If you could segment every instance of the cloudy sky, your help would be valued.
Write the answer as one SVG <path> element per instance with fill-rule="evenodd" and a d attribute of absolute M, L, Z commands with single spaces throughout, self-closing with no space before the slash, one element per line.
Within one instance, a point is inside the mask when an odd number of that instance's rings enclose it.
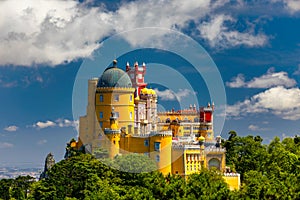
<path fill-rule="evenodd" d="M 226 116 L 220 113 L 217 117 L 225 117 L 225 125 L 217 134 L 227 137 L 228 130 L 236 130 L 239 135 L 258 134 L 267 142 L 276 136 L 285 137 L 300 134 L 300 28 L 300 0 L 237 0 L 233 1 L 227 0 L 138 0 L 134 1 L 64 0 L 5 0 L 0 2 L 0 159 L 0 166 L 42 166 L 47 152 L 53 152 L 56 160 L 62 159 L 66 142 L 77 135 L 78 118 L 73 118 L 72 101 L 74 83 L 77 79 L 79 70 L 86 63 L 86 59 L 95 60 L 95 53 L 106 47 L 102 42 L 117 34 L 130 32 L 124 40 L 133 47 L 154 43 L 161 47 L 164 51 L 158 49 L 133 51 L 120 56 L 116 53 L 123 45 L 112 46 L 108 58 L 117 58 L 120 67 L 124 67 L 127 62 L 146 62 L 147 68 L 162 69 L 158 72 L 154 70 L 152 75 L 167 74 L 166 80 L 175 77 L 175 71 L 179 73 L 178 77 L 182 77 L 190 83 L 191 87 L 187 87 L 183 84 L 174 88 L 156 81 L 150 85 L 159 93 L 160 108 L 167 110 L 173 107 L 183 109 L 184 101 L 189 100 L 191 104 L 204 105 L 211 101 L 219 101 L 211 96 L 213 92 L 202 78 L 194 73 L 193 67 L 187 58 L 177 56 L 172 52 L 168 52 L 165 47 L 172 46 L 164 33 L 156 34 L 155 37 L 146 31 L 142 34 L 134 34 L 139 30 L 151 27 L 160 30 L 172 30 L 187 36 L 199 44 L 216 65 L 226 92 L 226 105 L 216 105 L 217 109 L 226 107 Z M 89 75 L 86 79 L 99 76 L 107 66 L 94 66 L 100 70 L 98 74 Z M 151 69 L 149 69 L 147 82 L 151 82 Z M 168 65 L 165 69 L 157 64 Z M 192 97 L 196 95 L 197 103 Z M 81 108 L 79 114 L 84 113 Z"/>

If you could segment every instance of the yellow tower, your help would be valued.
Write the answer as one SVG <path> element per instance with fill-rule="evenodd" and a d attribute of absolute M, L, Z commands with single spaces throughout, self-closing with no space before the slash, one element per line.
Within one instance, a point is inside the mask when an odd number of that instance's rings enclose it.
<path fill-rule="evenodd" d="M 120 144 L 119 146 L 121 130 L 118 127 L 118 123 L 116 113 L 113 108 L 111 112 L 110 123 L 110 128 L 105 128 L 104 131 L 105 136 L 109 139 L 107 140 L 106 141 L 106 147 L 105 147 L 108 151 L 108 157 L 110 158 L 114 158 L 118 153 L 119 155 L 119 150 Z"/>
<path fill-rule="evenodd" d="M 161 173 L 162 172 L 165 176 L 166 175 L 172 171 L 171 169 L 172 157 L 171 159 L 172 143 L 172 132 L 170 131 L 164 131 L 162 132 L 156 132 L 154 135 L 150 134 L 150 158 L 156 161 L 157 167 Z"/>
<path fill-rule="evenodd" d="M 134 117 L 134 93 L 135 89 L 132 88 L 132 84 L 130 79 L 128 75 L 122 70 L 117 67 L 117 62 L 115 59 L 112 67 L 108 67 L 103 73 L 99 79 L 97 85 L 95 97 L 95 110 L 98 121 L 100 126 L 103 130 L 106 128 L 110 128 L 110 111 L 114 108 L 115 115 L 118 118 L 119 126 L 124 132 L 129 133 L 133 133 Z"/>

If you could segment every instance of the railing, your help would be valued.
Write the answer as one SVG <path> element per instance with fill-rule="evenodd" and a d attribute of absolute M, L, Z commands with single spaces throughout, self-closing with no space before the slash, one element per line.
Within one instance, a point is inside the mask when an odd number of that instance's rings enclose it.
<path fill-rule="evenodd" d="M 224 173 L 223 175 L 226 177 L 238 177 L 241 175 L 238 173 Z"/>
<path fill-rule="evenodd" d="M 225 152 L 227 151 L 223 148 L 212 147 L 209 147 L 205 148 L 205 151 L 208 152 Z"/>

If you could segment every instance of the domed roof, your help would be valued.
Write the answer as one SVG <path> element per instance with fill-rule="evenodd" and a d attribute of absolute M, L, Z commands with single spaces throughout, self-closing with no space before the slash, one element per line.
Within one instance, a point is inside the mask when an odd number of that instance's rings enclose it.
<path fill-rule="evenodd" d="M 197 139 L 201 142 L 204 142 L 205 141 L 205 137 L 201 136 Z"/>
<path fill-rule="evenodd" d="M 141 91 L 142 94 L 146 94 L 151 95 L 149 94 L 153 95 L 156 95 L 156 93 L 153 89 L 143 88 Z"/>
<path fill-rule="evenodd" d="M 143 88 L 142 90 L 141 88 L 141 93 L 144 94 L 149 94 L 149 92 L 147 88 Z"/>
<path fill-rule="evenodd" d="M 116 67 L 116 61 L 114 61 L 114 66 L 108 68 L 104 71 L 102 75 L 98 80 L 97 88 L 98 87 L 132 87 L 132 84 L 130 79 L 127 73 L 123 71 L 123 70 Z"/>

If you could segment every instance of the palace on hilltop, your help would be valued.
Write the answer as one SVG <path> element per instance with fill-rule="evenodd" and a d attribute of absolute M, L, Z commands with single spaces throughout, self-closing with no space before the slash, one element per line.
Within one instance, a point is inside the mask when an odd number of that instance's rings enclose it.
<path fill-rule="evenodd" d="M 169 111 L 161 112 L 157 112 L 157 104 L 158 96 L 154 90 L 147 88 L 147 83 L 144 82 L 144 77 L 146 73 L 146 66 L 144 63 L 140 66 L 137 62 L 132 67 L 127 63 L 125 71 L 117 67 L 117 61 L 114 60 L 112 66 L 107 68 L 99 78 L 93 78 L 88 81 L 88 102 L 85 116 L 80 117 L 79 124 L 79 137 L 76 147 L 84 146 L 86 150 L 92 154 L 100 149 L 106 149 L 108 157 L 113 158 L 117 155 L 132 153 L 144 154 L 155 161 L 160 172 L 164 174 L 177 174 L 185 177 L 193 173 L 197 173 L 203 168 L 216 168 L 222 172 L 225 180 L 229 185 L 231 189 L 239 189 L 240 185 L 240 176 L 236 173 L 232 173 L 226 168 L 225 157 L 225 150 L 221 145 L 221 140 L 220 136 L 214 137 L 213 122 L 214 103 L 198 108 L 194 104 L 186 109 L 176 111 L 173 109 Z"/>

